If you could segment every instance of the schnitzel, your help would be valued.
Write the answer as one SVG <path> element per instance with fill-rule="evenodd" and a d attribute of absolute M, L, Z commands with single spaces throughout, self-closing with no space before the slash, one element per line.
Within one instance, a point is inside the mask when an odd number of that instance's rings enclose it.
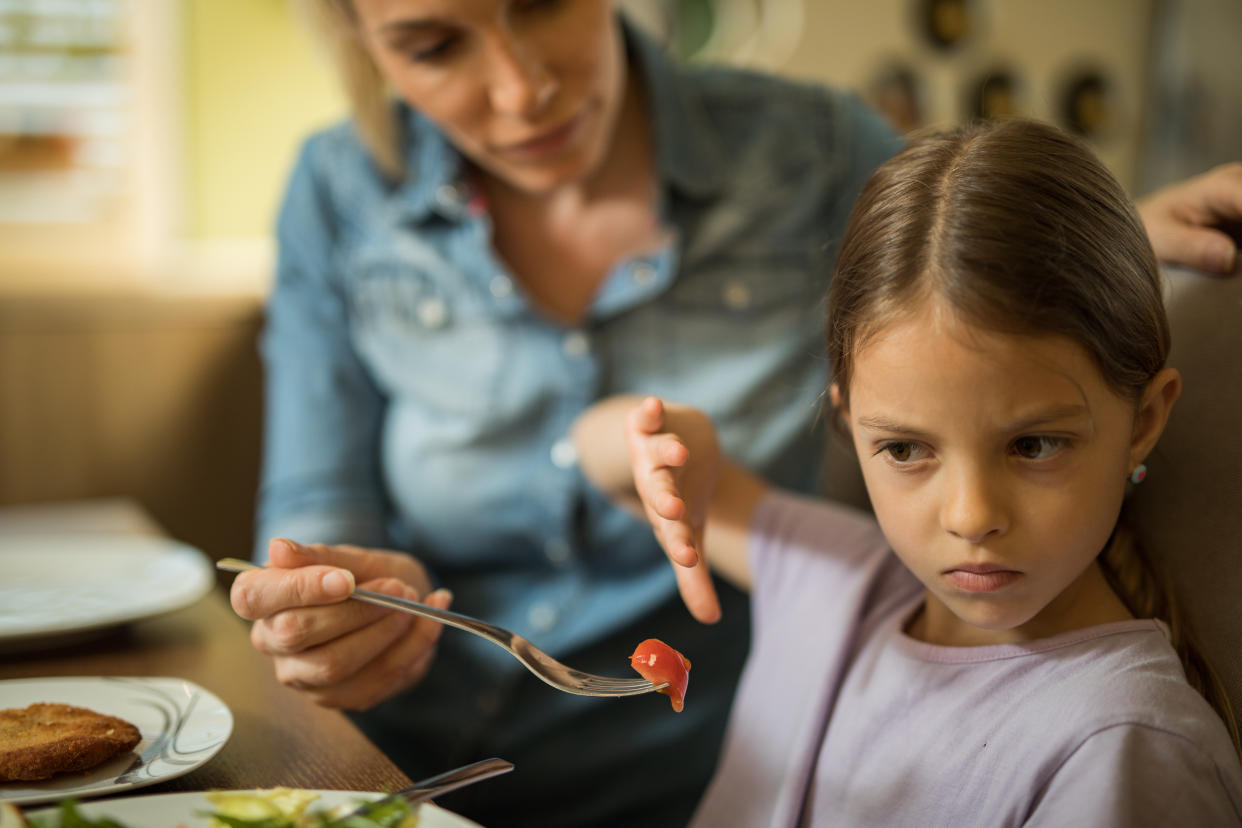
<path fill-rule="evenodd" d="M 21 709 L 13 708 L 0 710 L 0 781 L 29 781 L 46 779 L 58 773 L 80 771 L 95 767 L 111 757 L 134 748 L 142 738 L 139 731 L 131 724 L 117 717 L 101 714 L 88 709 L 57 703 L 37 703 Z"/>

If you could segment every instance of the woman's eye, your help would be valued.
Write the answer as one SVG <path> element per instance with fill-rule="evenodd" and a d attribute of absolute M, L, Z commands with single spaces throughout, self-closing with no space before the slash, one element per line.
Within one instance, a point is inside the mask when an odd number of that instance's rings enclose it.
<path fill-rule="evenodd" d="M 429 45 L 416 48 L 410 50 L 409 55 L 411 60 L 417 62 L 429 62 L 447 56 L 451 51 L 455 42 L 452 38 L 447 38 Z"/>
<path fill-rule="evenodd" d="M 1018 456 L 1028 459 L 1044 459 L 1051 456 L 1064 446 L 1065 440 L 1061 438 L 1045 436 L 1023 436 L 1014 441 L 1013 450 Z"/>
<path fill-rule="evenodd" d="M 916 443 L 905 441 L 891 441 L 883 444 L 877 453 L 886 452 L 891 460 L 900 463 L 905 463 L 920 458 L 920 448 Z"/>

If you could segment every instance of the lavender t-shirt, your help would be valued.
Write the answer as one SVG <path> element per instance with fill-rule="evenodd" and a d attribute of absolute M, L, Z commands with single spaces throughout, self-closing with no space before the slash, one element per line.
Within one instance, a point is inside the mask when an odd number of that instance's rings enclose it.
<path fill-rule="evenodd" d="M 1223 724 L 1199 694 L 1188 685 L 1163 623 L 1147 619 L 1110 623 L 1024 644 L 972 647 L 937 647 L 906 637 L 901 628 L 922 601 L 923 588 L 895 558 L 871 517 L 833 504 L 774 493 L 758 509 L 751 537 L 754 630 L 752 648 L 738 691 L 719 767 L 692 824 L 705 828 L 768 826 L 1242 826 L 1242 768 Z"/>

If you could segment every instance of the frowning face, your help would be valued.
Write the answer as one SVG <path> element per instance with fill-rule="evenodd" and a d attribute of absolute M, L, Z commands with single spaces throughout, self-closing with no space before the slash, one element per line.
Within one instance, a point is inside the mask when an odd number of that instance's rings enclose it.
<path fill-rule="evenodd" d="M 404 100 L 435 122 L 464 155 L 491 175 L 522 191 L 538 194 L 588 175 L 599 166 L 609 146 L 625 91 L 624 44 L 610 0 L 353 0 L 363 42 L 390 85 Z"/>
<path fill-rule="evenodd" d="M 1126 476 L 1153 445 L 1165 418 L 1152 427 L 1144 408 L 1110 388 L 1084 348 L 1060 337 L 1021 337 L 979 329 L 965 322 L 939 303 L 922 312 L 902 317 L 865 342 L 855 356 L 847 417 L 876 515 L 893 549 L 928 589 L 924 621 L 929 639 L 942 644 L 981 644 L 1043 637 L 1083 626 L 1103 602 L 1115 601 L 1094 562 L 1114 527 L 1122 503 Z"/>

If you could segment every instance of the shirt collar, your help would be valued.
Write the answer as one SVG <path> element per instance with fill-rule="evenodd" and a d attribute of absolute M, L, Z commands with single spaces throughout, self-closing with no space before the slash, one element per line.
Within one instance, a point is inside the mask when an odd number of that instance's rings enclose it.
<path fill-rule="evenodd" d="M 622 17 L 628 53 L 644 78 L 655 136 L 659 177 L 688 195 L 699 197 L 719 193 L 723 188 L 727 172 L 723 148 L 703 107 L 700 92 L 692 82 L 693 76 L 677 64 L 661 45 Z"/>
<path fill-rule="evenodd" d="M 663 46 L 621 16 L 621 22 L 629 58 L 634 61 L 645 84 L 655 137 L 659 179 L 696 198 L 720 193 L 725 181 L 724 153 L 695 87 Z M 450 218 L 464 214 L 468 187 L 464 179 L 465 162 L 460 153 L 432 122 L 403 102 L 396 103 L 398 116 L 407 131 L 407 176 L 400 199 L 412 218 L 420 222 L 433 211 Z"/>

